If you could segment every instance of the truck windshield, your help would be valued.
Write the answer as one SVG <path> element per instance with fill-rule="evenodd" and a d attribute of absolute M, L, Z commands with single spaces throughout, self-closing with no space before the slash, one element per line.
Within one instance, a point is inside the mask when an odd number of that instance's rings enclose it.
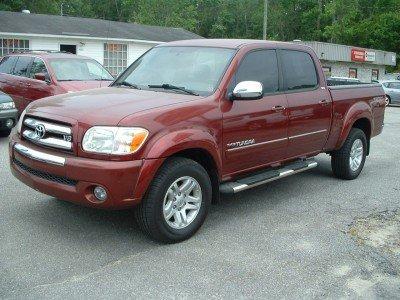
<path fill-rule="evenodd" d="M 235 53 L 234 49 L 203 47 L 182 47 L 164 46 L 158 47 L 152 49 L 132 64 L 126 72 L 118 78 L 114 85 L 117 86 L 131 86 L 142 89 L 149 89 L 156 90 L 161 89 L 179 93 L 186 92 L 194 95 L 198 94 L 204 96 L 212 94 L 216 89 L 223 74 L 228 64 Z"/>
<path fill-rule="evenodd" d="M 110 81 L 114 79 L 105 68 L 95 60 L 74 58 L 73 59 L 67 58 L 69 59 L 54 59 L 50 60 L 50 64 L 54 71 L 56 77 L 58 81 L 87 81 L 108 80 Z"/>

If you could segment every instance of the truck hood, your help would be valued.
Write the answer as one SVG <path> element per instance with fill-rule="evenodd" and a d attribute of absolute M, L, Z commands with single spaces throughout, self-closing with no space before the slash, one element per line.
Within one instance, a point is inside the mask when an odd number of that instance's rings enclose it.
<path fill-rule="evenodd" d="M 198 97 L 190 95 L 173 93 L 112 87 L 108 87 L 54 96 L 35 101 L 29 106 L 27 114 L 36 114 L 34 113 L 49 115 L 60 116 L 76 120 L 80 122 L 92 125 L 117 125 L 121 119 L 135 113 L 164 106 L 171 105 L 198 99 Z"/>
<path fill-rule="evenodd" d="M 69 92 L 81 91 L 85 90 L 98 88 L 105 87 L 109 86 L 112 82 L 112 81 L 105 80 L 103 81 L 59 81 L 58 84 L 60 86 L 64 89 Z"/>

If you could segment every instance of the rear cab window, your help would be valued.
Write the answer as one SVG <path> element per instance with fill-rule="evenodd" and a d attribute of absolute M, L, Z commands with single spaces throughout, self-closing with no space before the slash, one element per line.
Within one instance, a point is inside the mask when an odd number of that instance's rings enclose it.
<path fill-rule="evenodd" d="M 15 56 L 7 56 L 3 58 L 0 63 L 0 73 L 11 74 L 17 60 L 17 57 Z"/>
<path fill-rule="evenodd" d="M 24 77 L 28 77 L 28 75 L 30 64 L 32 60 L 32 58 L 27 56 L 19 56 L 14 68 L 12 72 L 12 75 Z"/>
<path fill-rule="evenodd" d="M 394 89 L 400 89 L 400 83 L 399 83 L 394 82 L 390 83 L 388 87 Z"/>
<path fill-rule="evenodd" d="M 237 84 L 243 81 L 257 81 L 262 83 L 263 87 L 263 93 L 266 94 L 276 93 L 279 89 L 278 64 L 276 52 L 275 50 L 265 49 L 261 49 L 252 51 L 246 54 L 240 63 L 235 75 L 231 84 L 232 88 Z"/>
<path fill-rule="evenodd" d="M 284 89 L 287 91 L 295 91 L 316 89 L 319 85 L 317 72 L 316 67 L 312 58 L 309 53 L 297 50 L 280 50 L 280 55 L 284 81 Z"/>

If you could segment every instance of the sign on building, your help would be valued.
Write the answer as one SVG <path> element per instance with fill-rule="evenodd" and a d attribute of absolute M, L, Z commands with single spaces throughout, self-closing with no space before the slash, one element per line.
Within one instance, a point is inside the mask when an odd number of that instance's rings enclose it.
<path fill-rule="evenodd" d="M 365 61 L 370 62 L 374 62 L 375 60 L 375 52 L 369 51 L 365 51 Z"/>
<path fill-rule="evenodd" d="M 376 56 L 375 52 L 371 51 L 367 51 L 362 49 L 351 49 L 351 59 L 352 61 L 361 62 L 374 62 L 376 57 Z"/>

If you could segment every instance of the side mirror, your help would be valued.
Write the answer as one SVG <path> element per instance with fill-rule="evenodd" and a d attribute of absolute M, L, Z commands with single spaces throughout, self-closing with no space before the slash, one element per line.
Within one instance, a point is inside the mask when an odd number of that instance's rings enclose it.
<path fill-rule="evenodd" d="M 242 100 L 240 99 L 247 100 L 253 100 L 262 98 L 263 94 L 263 87 L 261 83 L 257 81 L 242 81 L 237 84 L 233 91 L 232 96 L 233 99 Z"/>
<path fill-rule="evenodd" d="M 50 79 L 48 74 L 42 73 L 36 73 L 35 75 L 34 73 L 34 78 L 38 80 L 45 81 L 46 83 L 50 83 Z"/>

